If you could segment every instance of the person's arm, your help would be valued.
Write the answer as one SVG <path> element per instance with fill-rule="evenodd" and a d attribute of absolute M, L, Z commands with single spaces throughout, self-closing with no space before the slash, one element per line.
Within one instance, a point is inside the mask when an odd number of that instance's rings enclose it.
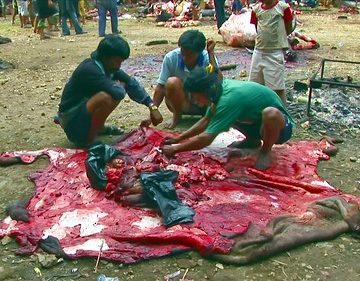
<path fill-rule="evenodd" d="M 155 105 L 159 107 L 163 100 L 165 96 L 165 85 L 157 84 L 155 87 L 153 97 L 153 101 Z"/>
<path fill-rule="evenodd" d="M 165 96 L 165 85 L 172 72 L 171 70 L 172 66 L 171 64 L 173 63 L 170 57 L 171 55 L 168 53 L 164 58 L 161 68 L 158 80 L 157 79 L 157 84 L 155 88 L 153 97 L 154 103 L 158 108 L 161 104 Z"/>
<path fill-rule="evenodd" d="M 191 127 L 186 131 L 184 132 L 178 137 L 177 138 L 179 142 L 183 140 L 185 140 L 197 135 L 205 131 L 206 128 L 210 121 L 209 117 L 205 116 L 203 117 Z"/>
<path fill-rule="evenodd" d="M 198 150 L 203 148 L 211 144 L 214 139 L 215 139 L 216 135 L 204 132 L 180 144 L 170 145 L 166 145 L 162 148 L 163 152 L 166 156 L 173 156 L 178 153 L 187 151 Z"/>
<path fill-rule="evenodd" d="M 288 6 L 284 11 L 284 15 L 283 17 L 285 25 L 285 29 L 288 36 L 289 35 L 292 33 L 293 29 L 293 16 L 290 7 Z"/>
<path fill-rule="evenodd" d="M 124 83 L 124 87 L 127 93 L 131 99 L 138 103 L 148 106 L 153 102 L 149 95 L 148 95 L 146 91 L 135 78 L 130 76 L 123 71 L 119 70 L 115 73 L 114 74 L 113 79 L 121 82 Z"/>
<path fill-rule="evenodd" d="M 118 70 L 114 75 L 114 79 L 124 83 L 125 85 L 125 89 L 130 98 L 136 102 L 145 105 L 149 108 L 150 112 L 150 118 L 152 122 L 155 126 L 162 122 L 163 118 L 157 107 L 154 103 L 152 99 L 145 90 L 135 78 L 131 77 L 122 70 Z"/>
<path fill-rule="evenodd" d="M 164 143 L 165 145 L 169 145 L 176 144 L 184 140 L 186 140 L 192 137 L 204 132 L 206 128 L 209 123 L 209 117 L 205 116 L 202 118 L 197 122 L 190 128 L 189 129 L 178 136 L 176 137 L 168 137 L 166 138 Z"/>
<path fill-rule="evenodd" d="M 221 81 L 223 78 L 223 77 L 222 73 L 218 67 L 217 61 L 216 61 L 214 49 L 216 44 L 214 40 L 209 38 L 207 41 L 207 50 L 209 59 L 209 63 L 213 66 L 217 68 L 218 68 L 218 76 Z"/>
<path fill-rule="evenodd" d="M 253 9 L 251 12 L 251 14 L 250 23 L 255 25 L 256 33 L 257 31 L 257 26 L 258 22 L 256 14 Z"/>

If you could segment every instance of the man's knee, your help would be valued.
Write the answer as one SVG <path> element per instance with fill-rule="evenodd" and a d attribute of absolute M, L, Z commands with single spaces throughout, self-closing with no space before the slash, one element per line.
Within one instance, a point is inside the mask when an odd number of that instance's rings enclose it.
<path fill-rule="evenodd" d="M 285 123 L 284 115 L 279 109 L 272 107 L 266 107 L 262 112 L 262 122 L 263 124 L 267 124 L 275 126 L 276 125 L 282 127 L 280 128 L 284 127 Z"/>
<path fill-rule="evenodd" d="M 87 103 L 87 107 L 89 112 L 91 113 L 100 110 L 112 110 L 118 105 L 120 101 L 118 100 L 113 99 L 113 97 L 109 94 L 105 92 L 101 91 L 92 97 Z"/>
<path fill-rule="evenodd" d="M 183 84 L 181 79 L 177 77 L 169 77 L 165 85 L 166 93 L 167 95 L 171 95 L 174 93 L 181 91 L 183 91 Z"/>

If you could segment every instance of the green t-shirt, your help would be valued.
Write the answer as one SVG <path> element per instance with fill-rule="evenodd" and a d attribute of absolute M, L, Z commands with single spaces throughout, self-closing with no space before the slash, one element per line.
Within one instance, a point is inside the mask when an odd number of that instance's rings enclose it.
<path fill-rule="evenodd" d="M 281 100 L 275 92 L 269 88 L 255 82 L 247 81 L 242 81 L 225 79 L 222 83 L 223 90 L 219 100 L 215 108 L 209 107 L 206 114 L 207 117 L 211 118 L 209 125 L 206 129 L 206 133 L 213 134 L 218 134 L 225 131 L 228 131 L 235 122 L 248 123 L 254 123 L 261 124 L 262 112 L 266 107 L 274 107 L 285 113 L 293 124 L 294 122 L 285 108 Z"/>

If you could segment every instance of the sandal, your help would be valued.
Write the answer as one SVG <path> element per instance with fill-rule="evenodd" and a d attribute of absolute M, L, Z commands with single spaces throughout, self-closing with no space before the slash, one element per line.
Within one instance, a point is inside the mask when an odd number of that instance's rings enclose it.
<path fill-rule="evenodd" d="M 124 133 L 124 129 L 123 131 L 122 129 L 117 127 L 118 126 L 110 125 L 105 125 L 99 133 L 99 135 L 121 135 Z"/>

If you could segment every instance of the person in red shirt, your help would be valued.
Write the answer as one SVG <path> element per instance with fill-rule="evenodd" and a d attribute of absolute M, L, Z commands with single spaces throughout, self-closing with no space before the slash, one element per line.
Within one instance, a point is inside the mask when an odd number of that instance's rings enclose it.
<path fill-rule="evenodd" d="M 255 25 L 257 33 L 250 71 L 249 80 L 268 86 L 277 93 L 284 103 L 286 103 L 285 84 L 285 63 L 283 50 L 289 47 L 287 37 L 293 30 L 293 17 L 289 5 L 284 2 L 276 0 L 264 0 L 257 3 L 252 9 L 252 13 L 250 22 Z"/>

